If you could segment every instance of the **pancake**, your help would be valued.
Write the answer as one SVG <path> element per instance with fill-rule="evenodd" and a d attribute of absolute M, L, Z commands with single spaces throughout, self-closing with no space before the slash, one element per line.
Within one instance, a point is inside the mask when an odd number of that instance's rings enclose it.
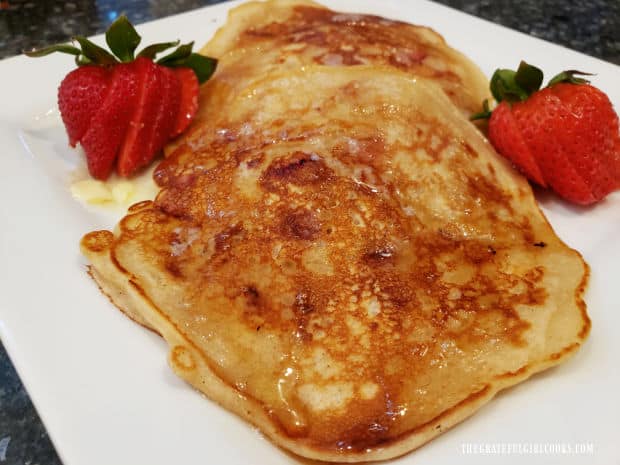
<path fill-rule="evenodd" d="M 429 28 L 369 15 L 349 14 L 332 11 L 314 2 L 302 0 L 271 0 L 263 2 L 248 2 L 230 10 L 227 22 L 203 48 L 201 53 L 218 59 L 218 68 L 214 76 L 201 89 L 201 105 L 193 127 L 199 127 L 221 109 L 226 108 L 228 101 L 253 80 L 269 72 L 306 65 L 319 64 L 334 66 L 369 65 L 386 65 L 437 82 L 452 101 L 467 117 L 482 110 L 483 99 L 490 98 L 487 79 L 477 66 L 461 53 L 451 48 L 439 34 Z M 175 144 L 166 149 L 168 153 L 179 144 Z"/>
<path fill-rule="evenodd" d="M 227 22 L 203 48 L 200 53 L 220 58 L 221 72 L 219 80 L 235 80 L 242 76 L 255 75 L 254 69 L 269 71 L 275 68 L 319 64 L 332 66 L 371 65 L 388 65 L 409 73 L 436 81 L 452 101 L 468 115 L 481 110 L 482 101 L 488 97 L 488 81 L 478 67 L 462 54 L 449 46 L 441 36 L 430 28 L 370 15 L 352 14 L 333 11 L 313 2 L 284 0 L 271 0 L 264 2 L 248 2 L 230 11 Z"/>
<path fill-rule="evenodd" d="M 128 315 L 162 335 L 170 346 L 169 364 L 178 375 L 207 396 L 254 425 L 278 446 L 304 457 L 328 461 L 356 462 L 387 459 L 409 452 L 471 415 L 499 391 L 566 359 L 580 347 L 591 327 L 582 298 L 589 270 L 579 254 L 558 238 L 540 211 L 528 183 L 507 165 L 436 84 L 390 67 L 365 66 L 331 67 L 317 65 L 271 72 L 242 89 L 225 109 L 157 167 L 154 177 L 161 189 L 155 200 L 133 205 L 114 232 L 97 230 L 84 236 L 81 246 L 98 286 Z"/>

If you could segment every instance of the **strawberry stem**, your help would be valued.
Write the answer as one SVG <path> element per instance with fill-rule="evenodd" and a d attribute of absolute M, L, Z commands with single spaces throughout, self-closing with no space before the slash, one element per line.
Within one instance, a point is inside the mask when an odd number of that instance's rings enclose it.
<path fill-rule="evenodd" d="M 469 119 L 472 121 L 484 119 L 488 119 L 491 117 L 492 111 L 493 110 L 490 110 L 489 102 L 488 98 L 483 101 L 483 111 L 480 112 L 475 114 L 471 115 Z"/>
<path fill-rule="evenodd" d="M 192 53 L 193 42 L 179 46 L 178 48 L 168 55 L 159 59 L 157 63 L 161 65 L 174 68 L 179 67 L 188 67 L 194 70 L 199 81 L 199 83 L 202 83 L 209 79 L 215 70 L 217 65 L 217 60 L 196 53 Z"/>
<path fill-rule="evenodd" d="M 129 62 L 134 60 L 134 53 L 141 41 L 141 38 L 136 31 L 125 15 L 120 15 L 109 27 L 105 34 L 106 42 L 113 53 L 123 62 Z"/>
<path fill-rule="evenodd" d="M 178 40 L 173 42 L 159 43 L 153 44 L 149 46 L 144 48 L 138 55 L 138 57 L 143 57 L 151 59 L 154 59 L 156 55 L 170 48 L 178 46 L 180 42 Z"/>
<path fill-rule="evenodd" d="M 523 101 L 527 100 L 531 95 L 540 90 L 544 78 L 542 70 L 522 60 L 516 72 L 509 69 L 496 69 L 490 81 L 490 90 L 497 103 L 504 101 L 511 103 Z M 559 83 L 586 84 L 590 81 L 576 76 L 592 76 L 593 74 L 575 70 L 568 70 L 560 73 L 552 78 L 547 85 L 547 88 Z M 471 116 L 469 120 L 486 119 L 490 118 L 491 113 L 487 99 L 483 103 L 484 110 Z"/>
<path fill-rule="evenodd" d="M 80 44 L 81 48 L 81 54 L 93 64 L 97 64 L 103 66 L 116 64 L 118 61 L 114 56 L 104 49 L 82 36 L 76 36 L 72 39 Z"/>
<path fill-rule="evenodd" d="M 39 57 L 58 52 L 74 55 L 77 66 L 89 65 L 112 66 L 121 62 L 132 62 L 135 58 L 135 52 L 142 39 L 126 16 L 122 15 L 112 23 L 106 32 L 105 39 L 112 53 L 97 45 L 85 37 L 81 36 L 72 37 L 72 41 L 77 42 L 80 47 L 69 44 L 59 44 L 23 52 L 28 56 L 33 57 Z M 192 52 L 193 42 L 180 45 L 178 40 L 174 42 L 158 43 L 144 48 L 137 56 L 154 60 L 157 54 L 174 47 L 178 47 L 167 55 L 158 60 L 157 64 L 171 68 L 186 67 L 191 68 L 197 76 L 199 83 L 203 83 L 211 77 L 217 66 L 217 60 Z"/>
<path fill-rule="evenodd" d="M 517 71 L 506 69 L 497 69 L 491 78 L 490 89 L 496 101 L 500 102 L 505 100 L 511 102 L 524 101 L 533 93 L 540 89 L 543 79 L 543 74 L 540 69 L 525 62 L 522 60 Z"/>
<path fill-rule="evenodd" d="M 529 64 L 522 60 L 515 75 L 515 82 L 526 92 L 528 96 L 540 89 L 543 81 L 543 73 L 541 69 Z"/>
<path fill-rule="evenodd" d="M 40 57 L 48 55 L 55 52 L 59 52 L 79 56 L 82 52 L 80 49 L 69 44 L 55 44 L 46 47 L 40 48 L 35 48 L 28 50 L 23 51 L 24 54 L 30 57 Z"/>
<path fill-rule="evenodd" d="M 189 42 L 191 43 L 181 45 L 174 51 L 168 55 L 159 59 L 157 63 L 165 66 L 174 65 L 181 61 L 186 59 L 191 55 L 194 42 Z"/>
<path fill-rule="evenodd" d="M 577 75 L 588 76 L 592 76 L 595 74 L 580 71 L 576 70 L 566 70 L 553 77 L 548 83 L 547 87 L 550 87 L 556 84 L 561 83 L 586 84 L 591 81 L 582 78 L 576 77 Z"/>

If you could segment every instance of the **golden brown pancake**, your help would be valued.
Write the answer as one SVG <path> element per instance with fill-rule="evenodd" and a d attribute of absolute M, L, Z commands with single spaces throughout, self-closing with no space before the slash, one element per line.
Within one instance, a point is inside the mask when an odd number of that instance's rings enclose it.
<path fill-rule="evenodd" d="M 218 59 L 218 68 L 213 78 L 202 87 L 200 110 L 192 127 L 200 127 L 202 122 L 211 118 L 225 108 L 229 99 L 234 98 L 241 89 L 268 72 L 315 64 L 334 66 L 373 65 L 390 66 L 408 73 L 433 80 L 439 84 L 454 104 L 468 116 L 481 110 L 483 100 L 489 98 L 488 81 L 478 67 L 462 54 L 449 46 L 441 36 L 430 28 L 374 16 L 335 12 L 311 1 L 303 0 L 271 0 L 263 2 L 248 2 L 230 10 L 227 22 L 200 52 Z"/>
<path fill-rule="evenodd" d="M 591 327 L 582 298 L 588 271 L 580 255 L 562 243 L 541 214 L 528 183 L 497 156 L 488 143 L 435 84 L 389 67 L 307 67 L 268 74 L 241 90 L 220 115 L 194 132 L 190 143 L 182 146 L 157 168 L 155 178 L 162 190 L 154 201 L 134 205 L 115 232 L 97 231 L 84 236 L 81 248 L 92 264 L 91 273 L 105 293 L 128 315 L 161 334 L 170 345 L 170 364 L 176 373 L 212 399 L 258 427 L 274 443 L 301 456 L 322 460 L 350 462 L 388 459 L 413 450 L 472 414 L 499 391 L 565 359 L 581 345 Z"/>
<path fill-rule="evenodd" d="M 409 73 L 436 81 L 457 106 L 470 114 L 480 110 L 484 98 L 488 97 L 488 81 L 481 71 L 463 55 L 449 46 L 441 36 L 430 28 L 370 15 L 352 14 L 333 11 L 313 2 L 289 0 L 271 0 L 264 2 L 249 2 L 231 10 L 227 22 L 201 52 L 207 55 L 218 57 L 223 70 L 219 79 L 236 79 L 240 76 L 255 75 L 252 71 L 310 64 L 334 66 L 369 65 L 387 65 Z"/>

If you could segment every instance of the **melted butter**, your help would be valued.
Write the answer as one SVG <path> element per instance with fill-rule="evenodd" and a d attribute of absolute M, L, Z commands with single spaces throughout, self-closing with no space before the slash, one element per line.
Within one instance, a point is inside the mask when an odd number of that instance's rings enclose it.
<path fill-rule="evenodd" d="M 112 208 L 119 207 L 126 208 L 135 203 L 145 200 L 153 200 L 158 192 L 158 188 L 153 180 L 153 172 L 155 168 L 155 163 L 149 169 L 130 179 L 122 178 L 114 174 L 107 181 L 102 181 L 91 178 L 86 174 L 76 174 L 75 178 L 77 178 L 70 186 L 70 190 L 73 197 L 84 205 L 107 208 L 112 207 Z"/>

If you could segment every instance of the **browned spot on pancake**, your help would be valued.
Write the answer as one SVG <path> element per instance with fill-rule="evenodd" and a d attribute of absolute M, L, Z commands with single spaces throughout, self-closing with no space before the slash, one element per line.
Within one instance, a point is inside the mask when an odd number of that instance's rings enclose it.
<path fill-rule="evenodd" d="M 165 261 L 165 268 L 170 274 L 176 278 L 183 278 L 183 273 L 180 265 L 178 261 L 172 258 L 171 258 Z"/>
<path fill-rule="evenodd" d="M 191 192 L 189 189 L 178 188 L 174 186 L 160 192 L 156 199 L 156 204 L 159 209 L 168 214 L 182 220 L 190 220 L 195 219 L 191 213 L 191 206 L 196 200 L 187 197 L 186 193 Z"/>
<path fill-rule="evenodd" d="M 263 162 L 264 158 L 264 154 L 260 154 L 260 155 L 253 158 L 247 161 L 246 164 L 249 169 L 252 169 L 257 167 Z"/>
<path fill-rule="evenodd" d="M 314 57 L 314 62 L 324 65 L 333 66 L 341 66 L 343 65 L 348 66 L 360 64 L 364 64 L 357 56 L 355 50 L 342 50 L 342 49 L 335 52 L 327 53 Z"/>
<path fill-rule="evenodd" d="M 386 243 L 384 244 L 380 244 L 370 247 L 368 251 L 363 256 L 364 261 L 368 263 L 372 266 L 379 264 L 384 264 L 394 258 L 396 252 L 393 244 Z"/>
<path fill-rule="evenodd" d="M 226 251 L 232 247 L 232 242 L 235 236 L 239 235 L 243 232 L 243 228 L 241 224 L 235 224 L 226 228 L 214 236 L 215 246 L 215 251 L 219 253 Z"/>
<path fill-rule="evenodd" d="M 496 252 L 493 248 L 489 248 L 489 246 L 483 243 L 477 242 L 464 242 L 463 247 L 466 258 L 471 262 L 477 265 L 479 265 L 492 259 Z"/>
<path fill-rule="evenodd" d="M 343 162 L 349 164 L 359 164 L 378 168 L 385 164 L 387 151 L 386 144 L 382 136 L 378 134 L 371 137 L 350 137 L 334 146 L 331 151 L 332 154 Z M 365 173 L 363 172 L 360 180 L 366 182 Z"/>
<path fill-rule="evenodd" d="M 300 208 L 284 214 L 280 226 L 280 233 L 284 236 L 290 237 L 294 239 L 313 240 L 318 237 L 321 227 L 320 223 L 316 215 L 312 211 L 302 208 Z"/>
<path fill-rule="evenodd" d="M 418 303 L 416 299 L 414 289 L 405 282 L 396 274 L 390 274 L 382 277 L 378 280 L 382 294 L 383 292 L 386 296 L 388 301 L 394 306 L 396 310 L 404 308 L 409 305 L 417 305 Z"/>
<path fill-rule="evenodd" d="M 525 274 L 525 278 L 529 281 L 533 283 L 536 283 L 541 281 L 544 275 L 544 269 L 541 265 L 530 270 Z"/>
<path fill-rule="evenodd" d="M 472 198 L 477 199 L 483 199 L 487 202 L 501 206 L 509 212 L 514 212 L 510 201 L 511 199 L 510 195 L 501 188 L 498 183 L 492 182 L 489 178 L 480 176 L 467 177 L 467 187 Z"/>
<path fill-rule="evenodd" d="M 389 58 L 389 63 L 394 66 L 398 68 L 405 69 L 409 69 L 412 65 L 416 64 L 420 65 L 427 56 L 428 56 L 426 52 L 422 50 L 414 50 L 405 48 L 396 50 Z"/>
<path fill-rule="evenodd" d="M 170 157 L 158 165 L 155 169 L 153 173 L 153 179 L 159 187 L 163 187 L 169 185 L 171 179 L 171 175 L 170 170 L 168 167 L 170 164 L 170 159 L 175 157 Z"/>
<path fill-rule="evenodd" d="M 305 290 L 299 290 L 295 297 L 294 309 L 297 313 L 306 314 L 310 313 L 314 310 L 314 306 L 312 304 L 310 300 L 310 295 L 309 291 Z"/>
<path fill-rule="evenodd" d="M 471 146 L 468 142 L 464 141 L 462 143 L 463 147 L 468 155 L 472 158 L 478 158 L 478 154 Z M 495 172 L 495 171 L 491 164 L 488 164 L 490 171 L 494 176 Z"/>
<path fill-rule="evenodd" d="M 196 363 L 192 354 L 187 348 L 179 345 L 177 345 L 171 350 L 170 354 L 170 358 L 172 365 L 178 369 L 187 371 L 192 370 L 196 368 Z"/>
<path fill-rule="evenodd" d="M 248 305 L 253 306 L 257 306 L 259 302 L 260 296 L 259 292 L 254 285 L 247 285 L 242 288 L 242 293 L 245 297 Z"/>
<path fill-rule="evenodd" d="M 520 231 L 522 232 L 523 238 L 526 243 L 532 243 L 536 241 L 535 237 L 530 220 L 526 217 L 524 217 L 518 226 Z"/>
<path fill-rule="evenodd" d="M 300 186 L 309 185 L 315 185 L 328 179 L 331 175 L 331 171 L 318 156 L 302 152 L 296 152 L 290 156 L 273 161 L 261 176 L 260 183 L 266 191 L 275 192 L 285 190 L 288 183 Z"/>

